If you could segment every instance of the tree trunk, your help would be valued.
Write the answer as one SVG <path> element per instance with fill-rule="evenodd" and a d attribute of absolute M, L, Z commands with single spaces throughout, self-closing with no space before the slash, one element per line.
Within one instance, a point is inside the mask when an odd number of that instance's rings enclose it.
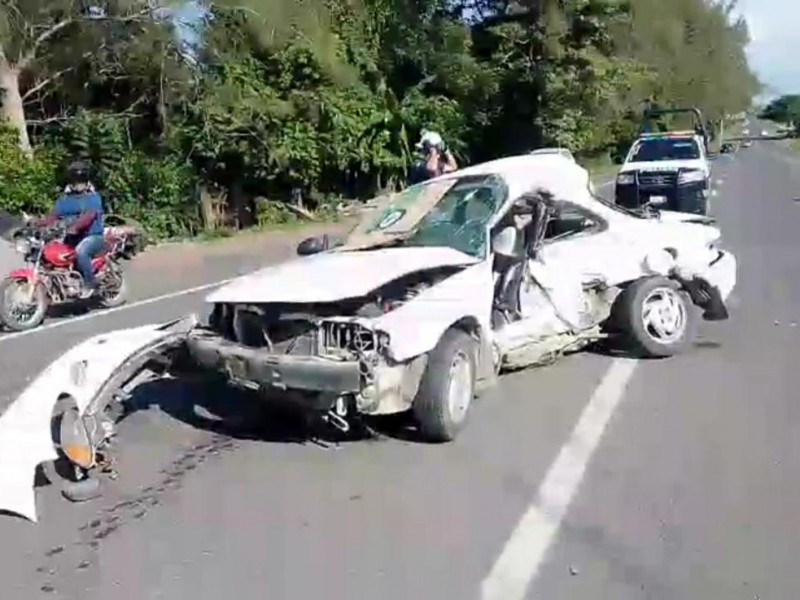
<path fill-rule="evenodd" d="M 23 102 L 19 86 L 19 71 L 11 66 L 0 64 L 0 91 L 2 95 L 2 114 L 8 124 L 18 130 L 20 149 L 27 155 L 31 157 L 33 153 L 27 129 L 27 125 Z"/>

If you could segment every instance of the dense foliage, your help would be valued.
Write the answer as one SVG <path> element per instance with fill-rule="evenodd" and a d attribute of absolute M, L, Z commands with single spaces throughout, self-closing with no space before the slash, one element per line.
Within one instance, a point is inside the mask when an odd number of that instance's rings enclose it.
<path fill-rule="evenodd" d="M 441 131 L 463 164 L 558 143 L 586 160 L 612 156 L 629 143 L 643 108 L 648 104 L 700 106 L 712 124 L 749 106 L 758 86 L 745 61 L 746 25 L 732 16 L 732 1 L 712 0 L 221 0 L 187 9 L 184 1 L 158 5 L 151 0 L 108 0 L 101 11 L 78 0 L 0 0 L 0 88 L 3 92 L 3 112 L 12 129 L 0 135 L 0 209 L 41 211 L 51 200 L 63 161 L 77 155 L 92 159 L 99 184 L 113 210 L 135 215 L 161 235 L 192 234 L 202 227 L 246 225 L 286 211 L 264 209 L 270 201 L 294 201 L 311 210 L 340 196 L 361 197 L 404 183 L 415 140 L 423 126 Z"/>
<path fill-rule="evenodd" d="M 760 115 L 762 118 L 788 125 L 793 123 L 799 135 L 800 133 L 800 94 L 793 94 L 779 97 L 773 100 L 765 107 Z"/>

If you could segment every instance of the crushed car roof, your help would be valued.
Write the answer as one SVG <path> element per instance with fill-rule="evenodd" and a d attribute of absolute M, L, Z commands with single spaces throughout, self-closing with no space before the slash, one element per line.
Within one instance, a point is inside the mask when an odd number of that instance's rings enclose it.
<path fill-rule="evenodd" d="M 586 197 L 590 179 L 588 171 L 575 162 L 560 154 L 527 154 L 499 159 L 469 167 L 439 177 L 431 181 L 436 181 L 474 175 L 497 175 L 504 179 L 509 189 L 509 201 L 513 201 L 524 193 L 542 188 L 547 190 L 557 197 L 566 198 L 579 203 Z"/>

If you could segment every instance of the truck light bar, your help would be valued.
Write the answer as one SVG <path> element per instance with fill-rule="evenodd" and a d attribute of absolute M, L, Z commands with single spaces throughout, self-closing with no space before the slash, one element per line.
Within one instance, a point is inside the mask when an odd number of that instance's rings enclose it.
<path fill-rule="evenodd" d="M 666 138 L 689 137 L 694 137 L 698 133 L 690 130 L 685 131 L 654 132 L 649 132 L 640 134 L 639 138 Z"/>

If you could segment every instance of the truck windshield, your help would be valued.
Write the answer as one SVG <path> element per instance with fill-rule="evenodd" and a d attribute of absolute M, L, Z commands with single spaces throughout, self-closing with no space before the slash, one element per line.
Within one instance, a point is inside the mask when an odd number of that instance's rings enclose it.
<path fill-rule="evenodd" d="M 674 160 L 693 160 L 701 158 L 700 150 L 698 145 L 694 139 L 686 138 L 657 138 L 641 140 L 637 144 L 629 160 L 631 162 L 644 162 Z"/>

